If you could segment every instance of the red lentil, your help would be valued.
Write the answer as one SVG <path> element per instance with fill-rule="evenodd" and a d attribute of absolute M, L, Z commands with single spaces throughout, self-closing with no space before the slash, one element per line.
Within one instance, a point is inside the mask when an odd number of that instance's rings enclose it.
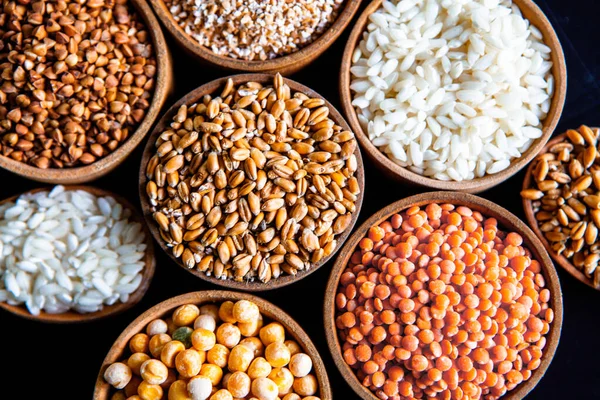
<path fill-rule="evenodd" d="M 531 377 L 532 371 L 539 367 L 554 313 L 549 304 L 551 293 L 546 288 L 540 265 L 523 244 L 523 238 L 518 233 L 501 231 L 495 218 L 488 218 L 464 206 L 456 207 L 450 204 L 429 204 L 423 208 L 412 207 L 369 229 L 367 236 L 361 240 L 341 278 L 336 300 L 338 328 L 345 359 L 365 386 L 381 399 L 429 398 L 454 399 L 497 399 Z"/>

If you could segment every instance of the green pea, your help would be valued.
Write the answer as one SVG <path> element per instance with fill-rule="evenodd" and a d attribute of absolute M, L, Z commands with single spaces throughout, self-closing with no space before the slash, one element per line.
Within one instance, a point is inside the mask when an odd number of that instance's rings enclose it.
<path fill-rule="evenodd" d="M 186 349 L 191 347 L 192 345 L 191 337 L 193 330 L 192 328 L 185 326 L 184 327 L 180 327 L 174 331 L 172 336 L 173 340 L 177 340 L 183 343 L 186 348 Z"/>

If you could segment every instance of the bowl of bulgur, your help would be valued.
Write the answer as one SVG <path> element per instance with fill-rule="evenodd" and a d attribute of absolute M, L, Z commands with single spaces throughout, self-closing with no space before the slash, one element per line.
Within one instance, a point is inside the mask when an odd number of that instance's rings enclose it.
<path fill-rule="evenodd" d="M 249 1 L 233 0 L 203 1 L 193 0 L 149 0 L 162 24 L 183 49 L 206 64 L 233 71 L 260 72 L 278 72 L 288 75 L 301 69 L 319 57 L 341 34 L 350 22 L 360 6 L 361 0 L 269 1 L 253 0 Z"/>

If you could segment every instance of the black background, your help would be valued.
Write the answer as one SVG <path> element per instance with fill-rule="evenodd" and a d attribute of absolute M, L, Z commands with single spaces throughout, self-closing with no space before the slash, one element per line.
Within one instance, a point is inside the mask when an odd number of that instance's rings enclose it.
<path fill-rule="evenodd" d="M 148 292 L 139 304 L 120 315 L 96 322 L 67 325 L 56 325 L 28 321 L 0 311 L 0 348 L 2 393 L 0 399 L 91 399 L 97 374 L 107 351 L 124 328 L 143 311 L 170 297 L 192 291 L 220 289 L 195 277 L 176 265 L 156 245 L 157 271 Z M 579 282 L 558 267 L 564 298 L 564 322 L 558 350 L 546 374 L 527 399 L 583 399 L 600 398 L 597 366 L 600 359 L 599 324 L 600 293 Z M 537 0 L 557 30 L 566 55 L 569 80 L 566 106 L 556 133 L 581 125 L 600 126 L 600 53 L 597 17 L 600 6 L 597 0 Z M 319 350 L 327 367 L 335 399 L 358 398 L 342 378 L 331 358 L 326 342 L 322 320 L 322 306 L 325 287 L 333 260 L 312 275 L 283 289 L 258 294 L 284 309 L 305 329 Z M 338 83 L 340 60 L 352 22 L 349 27 L 327 52 L 311 65 L 290 77 L 318 91 L 339 109 Z M 420 191 L 388 180 L 365 158 L 366 180 L 366 195 L 356 227 L 382 207 Z M 164 110 L 183 95 L 202 84 L 228 73 L 203 67 L 181 51 L 167 35 L 174 61 L 175 91 L 166 104 Z M 114 172 L 90 184 L 114 191 L 129 198 L 134 204 L 139 205 L 137 184 L 143 142 Z M 524 175 L 522 171 L 512 178 L 480 195 L 507 208 L 519 217 L 524 218 L 519 193 Z M 0 175 L 0 194 L 2 199 L 42 185 L 1 170 Z"/>

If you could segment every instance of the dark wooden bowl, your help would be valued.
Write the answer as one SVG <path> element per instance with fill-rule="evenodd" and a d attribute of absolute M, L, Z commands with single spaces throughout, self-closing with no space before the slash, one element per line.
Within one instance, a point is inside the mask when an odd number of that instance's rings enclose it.
<path fill-rule="evenodd" d="M 59 314 L 50 314 L 43 311 L 38 315 L 32 315 L 24 305 L 10 305 L 4 302 L 0 302 L 0 308 L 26 319 L 50 323 L 67 324 L 85 322 L 99 320 L 111 316 L 119 314 L 129 309 L 135 305 L 143 298 L 149 287 L 154 275 L 156 263 L 152 239 L 145 223 L 139 211 L 128 200 L 121 196 L 103 189 L 91 186 L 84 186 L 74 185 L 64 187 L 68 190 L 83 190 L 97 196 L 111 196 L 121 204 L 123 208 L 131 211 L 131 219 L 141 224 L 144 230 L 146 238 L 145 239 L 146 249 L 144 259 L 145 266 L 142 273 L 142 280 L 139 287 L 129 297 L 128 301 L 124 303 L 119 301 L 110 306 L 104 305 L 102 309 L 96 312 L 90 313 L 80 313 L 72 310 Z M 1 201 L 0 204 L 15 200 L 21 195 L 16 195 Z M 46 190 L 51 190 L 51 188 L 38 188 L 24 193 L 34 193 Z"/>
<path fill-rule="evenodd" d="M 534 258 L 540 262 L 547 286 L 551 293 L 551 307 L 555 313 L 555 318 L 546 337 L 547 341 L 539 368 L 535 370 L 529 380 L 522 383 L 502 397 L 503 400 L 516 400 L 523 399 L 536 385 L 544 375 L 552 360 L 558 345 L 561 333 L 563 314 L 563 303 L 560 282 L 555 268 L 544 247 L 532 230 L 523 222 L 512 213 L 490 201 L 468 193 L 440 191 L 424 193 L 409 197 L 391 204 L 377 212 L 362 224 L 346 243 L 340 252 L 336 260 L 327 285 L 324 304 L 324 323 L 328 345 L 336 365 L 343 376 L 359 397 L 366 400 L 378 400 L 376 396 L 358 380 L 353 370 L 344 361 L 335 323 L 335 317 L 336 309 L 335 300 L 340 278 L 360 240 L 366 235 L 370 227 L 386 220 L 393 215 L 414 206 L 421 206 L 432 203 L 446 203 L 467 206 L 473 210 L 481 212 L 485 217 L 497 218 L 500 226 L 507 230 L 519 233 L 523 238 L 525 246 L 531 251 Z"/>
<path fill-rule="evenodd" d="M 331 388 L 326 369 L 319 352 L 307 334 L 297 322 L 287 313 L 275 305 L 259 297 L 250 294 L 228 291 L 211 290 L 192 292 L 177 296 L 164 301 L 150 308 L 128 325 L 110 348 L 101 366 L 95 385 L 93 400 L 110 400 L 111 387 L 103 378 L 104 372 L 109 365 L 120 360 L 128 349 L 128 342 L 134 335 L 143 331 L 148 323 L 155 319 L 169 315 L 178 307 L 185 304 L 193 304 L 198 305 L 218 303 L 229 301 L 248 300 L 254 302 L 259 308 L 264 317 L 282 324 L 286 331 L 286 337 L 291 337 L 301 346 L 305 353 L 311 357 L 313 364 L 313 372 L 318 381 L 319 387 L 319 395 L 322 400 L 332 400 Z"/>
<path fill-rule="evenodd" d="M 144 138 L 156 120 L 160 111 L 173 88 L 173 80 L 172 59 L 160 26 L 149 5 L 143 0 L 130 0 L 145 24 L 150 35 L 155 53 L 157 70 L 156 81 L 151 103 L 144 118 L 133 134 L 114 151 L 108 155 L 89 165 L 70 168 L 55 168 L 43 169 L 14 160 L 8 157 L 0 156 L 0 167 L 31 180 L 47 183 L 58 184 L 78 184 L 92 181 L 106 175 L 117 167 L 125 160 Z"/>
<path fill-rule="evenodd" d="M 498 173 L 466 181 L 443 181 L 427 177 L 413 172 L 395 163 L 373 144 L 360 125 L 355 109 L 352 104 L 351 79 L 350 69 L 352 65 L 352 55 L 356 47 L 362 39 L 362 35 L 369 21 L 369 16 L 381 6 L 383 0 L 373 0 L 360 16 L 350 34 L 343 55 L 340 75 L 339 88 L 342 107 L 350 125 L 356 134 L 358 140 L 366 154 L 385 175 L 394 180 L 419 187 L 439 190 L 458 191 L 472 193 L 478 193 L 500 184 L 511 177 L 523 168 L 535 157 L 552 135 L 561 116 L 566 96 L 567 75 L 565 59 L 561 44 L 551 24 L 538 6 L 531 0 L 513 0 L 527 19 L 543 33 L 544 43 L 552 49 L 552 71 L 555 81 L 555 90 L 547 117 L 543 121 L 543 133 L 520 158 L 513 160 L 508 168 Z"/>
<path fill-rule="evenodd" d="M 541 231 L 539 224 L 535 217 L 531 200 L 522 198 L 523 207 L 528 224 L 535 233 L 554 261 L 560 265 L 565 270 L 576 279 L 597 290 L 600 290 L 600 287 L 594 286 L 592 279 L 588 278 L 584 273 L 572 264 L 570 260 L 561 254 L 557 254 L 552 248 L 550 244 Z M 534 161 L 528 167 L 523 183 L 523 189 L 531 188 L 532 183 L 532 174 L 538 162 Z M 541 155 L 549 151 L 550 147 L 556 144 L 567 140 L 566 134 L 564 133 L 555 137 L 547 143 L 540 153 Z"/>
<path fill-rule="evenodd" d="M 266 283 L 258 282 L 237 282 L 230 279 L 225 280 L 215 278 L 195 269 L 188 269 L 179 258 L 174 257 L 172 252 L 160 235 L 159 229 L 152 216 L 151 207 L 146 194 L 146 185 L 148 180 L 145 172 L 147 164 L 156 151 L 155 142 L 159 135 L 168 127 L 181 105 L 186 104 L 192 104 L 201 100 L 204 95 L 216 93 L 230 77 L 235 84 L 251 81 L 263 83 L 272 82 L 274 76 L 270 74 L 240 74 L 214 80 L 197 88 L 176 102 L 163 116 L 155 127 L 146 144 L 142 158 L 139 174 L 139 192 L 143 213 L 152 234 L 159 245 L 177 265 L 196 276 L 211 283 L 232 289 L 248 291 L 264 291 L 284 287 L 309 275 L 326 263 L 333 256 L 346 240 L 353 228 L 360 212 L 364 195 L 364 167 L 359 146 L 356 147 L 355 153 L 358 164 L 356 175 L 361 191 L 355 204 L 357 209 L 353 214 L 350 224 L 346 230 L 336 238 L 338 242 L 338 246 L 334 252 L 306 270 L 300 271 L 294 276 L 288 275 L 283 275 Z M 285 83 L 294 91 L 300 91 L 312 97 L 325 100 L 325 105 L 330 109 L 329 118 L 346 130 L 351 130 L 341 115 L 329 102 L 316 92 L 301 84 L 292 80 L 284 78 Z"/>
<path fill-rule="evenodd" d="M 291 54 L 264 61 L 250 61 L 218 55 L 206 47 L 201 45 L 181 28 L 174 18 L 163 0 L 149 0 L 162 24 L 180 46 L 189 54 L 195 57 L 203 63 L 220 69 L 224 69 L 230 72 L 237 71 L 260 73 L 270 73 L 279 72 L 283 75 L 289 75 L 300 70 L 311 63 L 330 47 L 341 34 L 350 22 L 361 4 L 361 0 L 347 0 L 339 11 L 336 19 L 330 27 L 322 33 L 322 35 L 312 42 L 299 50 Z"/>

